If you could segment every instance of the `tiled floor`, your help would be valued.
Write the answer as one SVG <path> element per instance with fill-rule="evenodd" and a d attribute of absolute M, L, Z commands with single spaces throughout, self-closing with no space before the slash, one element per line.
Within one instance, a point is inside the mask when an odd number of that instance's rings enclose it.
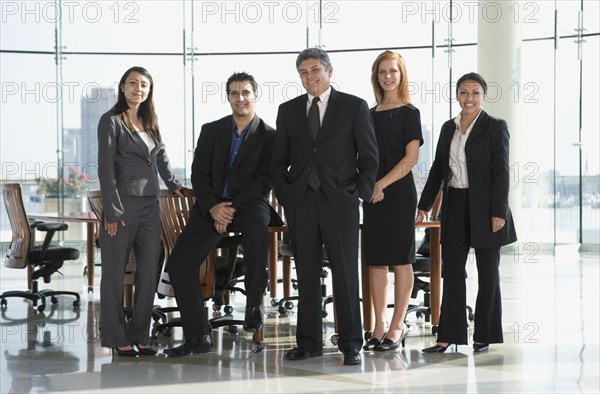
<path fill-rule="evenodd" d="M 74 312 L 69 299 L 61 298 L 57 307 L 40 314 L 20 299 L 9 299 L 8 308 L 1 312 L 0 393 L 56 392 L 145 392 L 347 392 L 596 392 L 600 391 L 599 338 L 599 257 L 566 251 L 554 255 L 516 256 L 504 254 L 501 265 L 505 344 L 492 346 L 488 352 L 474 355 L 470 346 L 460 346 L 443 354 L 422 355 L 421 349 L 434 343 L 428 325 L 412 317 L 411 333 L 403 350 L 391 353 L 364 353 L 361 366 L 343 366 L 341 355 L 330 341 L 323 357 L 294 362 L 284 361 L 284 353 L 294 344 L 295 313 L 281 318 L 275 308 L 268 308 L 265 348 L 260 354 L 250 351 L 251 337 L 247 334 L 231 335 L 223 328 L 214 331 L 215 347 L 210 353 L 171 360 L 163 355 L 133 359 L 118 358 L 99 345 L 99 285 L 93 293 L 86 293 L 80 263 L 68 263 L 64 271 L 65 276 L 53 279 L 52 288 L 79 289 L 82 295 L 82 308 Z M 23 288 L 25 272 L 1 267 L 1 291 Z M 474 305 L 476 280 L 475 263 L 469 262 L 468 269 L 469 304 Z M 160 337 L 159 350 L 178 344 L 182 332 L 176 328 L 173 338 Z M 325 319 L 324 335 L 329 338 L 333 333 L 333 324 Z M 242 311 L 243 300 L 239 295 L 233 304 Z M 173 300 L 159 300 L 164 306 Z"/>

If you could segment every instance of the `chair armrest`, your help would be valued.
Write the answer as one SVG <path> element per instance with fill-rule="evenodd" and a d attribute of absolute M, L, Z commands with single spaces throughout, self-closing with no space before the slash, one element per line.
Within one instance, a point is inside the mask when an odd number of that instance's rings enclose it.
<path fill-rule="evenodd" d="M 64 231 L 68 229 L 68 224 L 61 222 L 53 222 L 49 223 L 43 222 L 39 222 L 41 223 L 38 223 L 36 228 L 40 231 L 50 231 L 48 232 Z"/>
<path fill-rule="evenodd" d="M 68 229 L 68 224 L 60 222 L 56 222 L 46 223 L 44 222 L 37 225 L 37 230 L 47 232 L 44 240 L 42 245 L 42 249 L 40 253 L 38 261 L 34 262 L 35 263 L 39 262 L 44 261 L 45 254 L 49 246 L 56 231 L 64 231 Z"/>

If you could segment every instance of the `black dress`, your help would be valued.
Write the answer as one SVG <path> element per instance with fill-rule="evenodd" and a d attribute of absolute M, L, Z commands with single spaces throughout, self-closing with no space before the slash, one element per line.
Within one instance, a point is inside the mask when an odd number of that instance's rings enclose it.
<path fill-rule="evenodd" d="M 388 186 L 384 191 L 384 200 L 374 204 L 363 202 L 363 215 L 366 263 L 371 266 L 389 266 L 413 264 L 415 260 L 415 220 L 417 201 L 417 194 L 412 172 L 409 172 L 405 177 Z M 403 106 L 383 111 L 371 110 L 379 149 L 379 164 L 377 181 L 386 175 L 405 155 L 406 144 L 414 140 L 419 140 L 423 145 L 420 116 L 419 110 L 412 105 L 408 104 Z"/>

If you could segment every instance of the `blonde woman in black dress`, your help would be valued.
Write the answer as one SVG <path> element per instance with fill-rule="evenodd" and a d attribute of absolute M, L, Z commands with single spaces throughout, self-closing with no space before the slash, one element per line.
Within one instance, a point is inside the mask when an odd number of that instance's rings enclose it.
<path fill-rule="evenodd" d="M 371 201 L 363 203 L 365 250 L 369 272 L 371 292 L 375 313 L 375 327 L 364 349 L 385 351 L 397 349 L 407 336 L 408 328 L 404 323 L 405 316 L 413 285 L 413 274 L 412 265 L 415 260 L 415 226 L 414 219 L 417 203 L 417 195 L 412 170 L 418 159 L 419 146 L 423 143 L 419 110 L 411 104 L 408 92 L 408 82 L 405 63 L 401 55 L 390 51 L 385 51 L 377 57 L 372 67 L 371 81 L 378 105 L 371 110 L 379 149 L 379 168 Z M 387 310 L 388 272 L 392 268 L 394 275 L 394 309 L 391 321 L 387 327 Z"/>

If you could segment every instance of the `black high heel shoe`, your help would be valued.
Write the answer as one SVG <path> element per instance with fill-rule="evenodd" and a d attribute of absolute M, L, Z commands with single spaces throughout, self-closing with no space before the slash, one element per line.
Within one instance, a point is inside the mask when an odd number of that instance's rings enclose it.
<path fill-rule="evenodd" d="M 422 349 L 422 352 L 427 353 L 443 353 L 453 344 L 449 343 L 448 345 L 444 346 L 439 345 L 437 344 L 433 346 L 428 348 Z M 457 350 L 457 346 L 455 343 L 455 353 Z"/>
<path fill-rule="evenodd" d="M 387 332 L 385 332 L 382 336 L 381 340 L 374 337 L 370 338 L 363 347 L 363 350 L 369 351 L 370 350 L 374 350 L 380 346 L 382 342 L 385 338 L 387 334 Z"/>
<path fill-rule="evenodd" d="M 126 350 L 120 349 L 118 347 L 114 347 L 113 349 L 112 347 L 112 353 L 114 356 L 115 352 L 118 356 L 125 357 L 135 357 L 139 356 L 139 354 L 134 348 Z"/>
<path fill-rule="evenodd" d="M 408 326 L 404 323 L 402 331 L 400 338 L 394 342 L 387 338 L 383 339 L 380 345 L 375 348 L 375 350 L 380 351 L 386 351 L 395 350 L 399 348 L 401 343 L 403 348 L 405 345 L 405 340 L 408 334 Z"/>
<path fill-rule="evenodd" d="M 150 346 L 145 347 L 141 347 L 137 342 L 135 345 L 135 346 L 137 349 L 138 353 L 142 355 L 153 356 L 157 354 L 157 350 L 153 348 Z"/>
<path fill-rule="evenodd" d="M 475 352 L 480 352 L 485 351 L 489 349 L 489 344 L 474 343 L 473 346 L 474 353 Z"/>

